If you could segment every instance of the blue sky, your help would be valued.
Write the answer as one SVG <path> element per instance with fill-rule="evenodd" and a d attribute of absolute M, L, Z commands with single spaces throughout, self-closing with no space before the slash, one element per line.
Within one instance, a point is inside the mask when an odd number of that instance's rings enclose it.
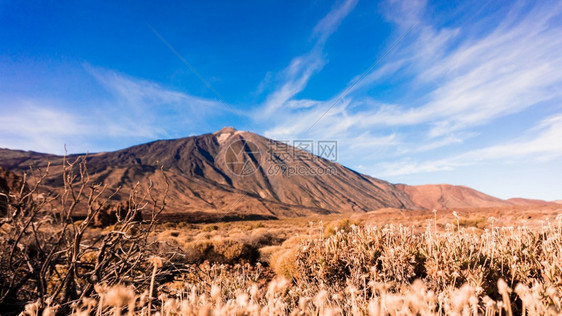
<path fill-rule="evenodd" d="M 229 125 L 280 140 L 338 140 L 338 161 L 355 170 L 393 182 L 413 184 L 436 183 L 463 184 L 502 198 L 518 196 L 551 200 L 562 199 L 562 3 L 555 1 L 528 2 L 388 1 L 245 1 L 157 3 L 111 1 L 102 3 L 0 1 L 0 147 L 63 154 L 65 143 L 70 152 L 110 151 L 157 139 L 180 137 L 208 133 Z"/>

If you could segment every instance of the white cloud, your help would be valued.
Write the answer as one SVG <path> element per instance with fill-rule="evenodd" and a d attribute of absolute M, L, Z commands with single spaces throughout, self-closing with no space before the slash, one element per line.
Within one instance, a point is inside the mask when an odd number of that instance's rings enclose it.
<path fill-rule="evenodd" d="M 63 153 L 65 144 L 72 138 L 76 138 L 89 135 L 94 126 L 88 125 L 80 117 L 65 110 L 56 102 L 45 100 L 4 98 L 0 103 L 0 146 L 12 149 L 23 149 L 44 152 L 50 152 Z"/>
<path fill-rule="evenodd" d="M 311 52 L 306 55 L 298 57 L 292 60 L 290 65 L 284 70 L 284 82 L 281 87 L 268 96 L 262 110 L 257 112 L 259 118 L 268 117 L 281 108 L 293 97 L 304 89 L 310 78 L 314 73 L 322 68 L 325 63 L 321 55 L 321 49 L 317 47 Z"/>
<path fill-rule="evenodd" d="M 85 69 L 100 83 L 104 86 L 106 90 L 112 93 L 115 98 L 112 102 L 117 101 L 122 108 L 126 109 L 129 116 L 132 112 L 141 119 L 145 117 L 151 118 L 150 114 L 170 110 L 174 110 L 179 112 L 188 114 L 195 119 L 194 114 L 203 115 L 213 111 L 233 111 L 229 106 L 220 102 L 194 96 L 181 92 L 168 89 L 150 81 L 129 77 L 119 73 L 112 71 L 85 65 Z"/>
<path fill-rule="evenodd" d="M 410 0 L 406 1 L 396 0 L 391 0 L 389 1 L 383 2 L 384 12 L 385 17 L 390 21 L 396 24 L 405 28 L 420 22 L 420 19 L 426 6 L 426 0 Z"/>
<path fill-rule="evenodd" d="M 92 152 L 102 150 L 116 149 L 139 142 L 185 135 L 193 131 L 192 127 L 205 122 L 207 117 L 232 110 L 224 104 L 165 88 L 153 82 L 125 76 L 116 72 L 85 65 L 86 71 L 108 92 L 106 97 L 89 101 L 88 104 L 73 102 L 71 98 L 62 99 L 5 97 L 0 99 L 0 146 L 17 149 L 25 149 L 53 153 L 64 153 L 64 145 L 67 144 L 70 152 Z M 111 143 L 113 139 L 115 148 L 100 147 L 96 142 Z"/>
<path fill-rule="evenodd" d="M 358 1 L 359 0 L 346 0 L 340 5 L 335 7 L 316 25 L 314 29 L 313 34 L 319 37 L 319 42 L 323 42 L 334 32 L 335 32 L 342 21 L 355 7 Z"/>
<path fill-rule="evenodd" d="M 485 31 L 473 32 L 470 24 L 454 27 L 439 27 L 424 19 L 425 2 L 391 1 L 388 7 L 397 10 L 386 17 L 398 25 L 398 32 L 404 32 L 407 26 L 417 23 L 411 34 L 373 71 L 336 103 L 341 93 L 329 100 L 301 100 L 296 97 L 317 68 L 301 77 L 303 83 L 289 93 L 281 88 L 272 95 L 276 106 L 266 105 L 264 115 L 272 125 L 265 132 L 266 136 L 276 138 L 337 138 L 345 151 L 346 146 L 358 156 L 362 157 L 361 165 L 368 165 L 367 160 L 371 160 L 371 164 L 402 156 L 399 163 L 388 163 L 397 174 L 446 170 L 473 163 L 470 157 L 426 163 L 420 163 L 407 155 L 462 144 L 465 140 L 478 134 L 475 128 L 546 103 L 562 102 L 562 35 L 562 27 L 558 22 L 562 12 L 561 4 L 532 4 L 530 9 L 526 6 L 514 6 L 498 25 Z M 410 104 L 390 104 L 365 96 L 367 90 L 398 74 L 409 81 L 410 88 L 418 97 Z M 492 156 L 491 147 L 478 154 Z M 497 147 L 509 152 L 517 153 L 514 147 L 507 148 Z M 288 86 L 295 87 L 293 80 L 287 80 Z M 321 117 L 313 129 L 308 129 Z M 525 146 L 537 145 L 538 140 Z M 359 141 L 366 146 L 358 146 Z"/>
<path fill-rule="evenodd" d="M 381 163 L 376 167 L 377 173 L 386 176 L 393 176 L 420 173 L 424 173 L 447 170 L 490 162 L 512 163 L 527 162 L 543 162 L 557 159 L 562 157 L 562 122 L 562 114 L 557 114 L 543 120 L 536 126 L 528 131 L 529 134 L 536 134 L 531 137 L 527 136 L 526 139 L 521 139 L 504 144 L 500 144 L 486 147 L 443 159 L 439 159 L 420 162 L 414 162 L 406 159 L 401 161 L 390 163 Z"/>
<path fill-rule="evenodd" d="M 137 137 L 142 137 L 148 140 L 183 136 L 188 132 L 192 132 L 193 127 L 199 126 L 205 122 L 211 117 L 224 113 L 232 113 L 241 117 L 245 114 L 222 102 L 207 99 L 168 89 L 150 81 L 129 77 L 116 72 L 86 65 L 86 69 L 112 96 L 105 104 L 98 109 L 97 114 L 106 126 L 106 133 L 110 136 L 120 137 L 124 136 Z"/>
<path fill-rule="evenodd" d="M 286 69 L 282 71 L 283 82 L 280 87 L 269 95 L 259 111 L 255 111 L 255 116 L 258 120 L 273 116 L 276 111 L 282 110 L 290 100 L 305 88 L 312 75 L 321 70 L 325 63 L 323 52 L 324 44 L 327 39 L 337 28 L 341 22 L 353 9 L 357 5 L 357 0 L 346 0 L 338 6 L 335 6 L 315 27 L 313 33 L 317 38 L 315 45 L 308 53 L 294 58 Z M 263 86 L 260 85 L 259 90 L 263 92 Z M 296 104 L 293 101 L 292 105 Z"/>

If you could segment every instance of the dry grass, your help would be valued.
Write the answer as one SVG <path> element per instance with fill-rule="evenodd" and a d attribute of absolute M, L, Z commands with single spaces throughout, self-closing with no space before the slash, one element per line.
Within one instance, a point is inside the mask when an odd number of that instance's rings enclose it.
<path fill-rule="evenodd" d="M 470 221 L 447 221 L 446 229 L 435 231 L 436 223 L 426 223 L 426 231 L 403 226 L 345 225 L 326 224 L 335 231 L 326 234 L 327 228 L 316 223 L 312 225 L 303 221 L 263 223 L 257 227 L 250 223 L 237 223 L 218 227 L 213 235 L 202 238 L 199 227 L 171 228 L 171 233 L 159 233 L 157 238 L 184 239 L 189 235 L 202 240 L 191 240 L 181 247 L 191 246 L 199 252 L 199 260 L 205 259 L 205 263 L 186 265 L 173 281 L 156 284 L 157 292 L 149 307 L 148 288 L 144 290 L 120 285 L 108 287 L 98 283 L 95 295 L 73 303 L 72 312 L 77 315 L 105 314 L 166 315 L 469 315 L 557 315 L 562 313 L 562 216 L 544 222 L 540 228 L 493 226 L 482 231 L 469 225 L 482 225 L 482 220 Z M 252 265 L 245 247 L 259 249 L 264 266 L 259 262 Z M 31 303 L 25 308 L 28 315 L 38 315 L 37 304 Z M 279 228 L 288 226 L 295 235 L 291 239 Z M 44 310 L 48 314 L 58 308 L 54 303 Z M 155 277 L 164 268 L 154 265 Z M 272 275 L 268 263 L 277 276 Z"/>

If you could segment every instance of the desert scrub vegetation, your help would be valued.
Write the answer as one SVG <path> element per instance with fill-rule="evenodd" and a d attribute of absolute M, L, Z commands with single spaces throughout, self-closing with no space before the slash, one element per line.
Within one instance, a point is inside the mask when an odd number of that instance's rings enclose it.
<path fill-rule="evenodd" d="M 388 225 L 383 227 L 351 225 L 350 230 L 336 229 L 334 235 L 323 235 L 324 227 L 317 229 L 320 233 L 306 237 L 288 239 L 281 247 L 282 253 L 277 257 L 273 254 L 271 265 L 279 264 L 274 261 L 289 257 L 278 276 L 258 262 L 232 265 L 205 262 L 201 264 L 187 264 L 179 268 L 173 281 L 165 282 L 152 281 L 150 286 L 134 287 L 124 282 L 111 286 L 99 281 L 90 296 L 73 301 L 71 313 L 78 315 L 119 315 L 124 313 L 139 315 L 559 315 L 562 311 L 562 216 L 555 221 L 546 221 L 540 230 L 523 227 L 495 227 L 480 234 L 453 224 L 444 231 L 433 231 L 431 223 L 425 232 L 417 232 L 410 227 Z M 166 269 L 161 260 L 147 259 L 154 279 Z M 36 302 L 26 305 L 26 314 L 39 316 Z M 48 301 L 45 310 L 49 311 L 58 307 Z"/>
<path fill-rule="evenodd" d="M 562 284 L 562 259 L 561 216 L 556 223 L 547 223 L 539 231 L 521 227 L 507 227 L 495 228 L 478 235 L 473 230 L 451 225 L 443 232 L 434 232 L 429 225 L 426 233 L 415 233 L 412 228 L 402 226 L 368 227 L 354 226 L 350 232 L 340 231 L 327 238 L 310 239 L 301 244 L 298 250 L 294 274 L 297 283 L 328 291 L 330 295 L 337 295 L 352 289 L 358 293 L 356 300 L 362 298 L 364 307 L 369 305 L 368 299 L 383 289 L 392 293 L 403 293 L 411 291 L 413 285 L 432 295 L 425 297 L 426 303 L 431 303 L 429 310 L 434 312 L 453 313 L 458 290 L 467 293 L 466 308 L 474 313 L 490 313 L 489 306 L 502 307 L 506 313 L 529 311 L 531 305 L 538 314 L 562 312 L 560 304 Z"/>

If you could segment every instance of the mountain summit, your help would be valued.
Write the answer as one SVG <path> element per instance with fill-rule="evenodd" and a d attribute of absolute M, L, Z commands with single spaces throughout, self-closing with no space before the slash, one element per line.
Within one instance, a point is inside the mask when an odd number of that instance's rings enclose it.
<path fill-rule="evenodd" d="M 225 127 L 221 129 L 213 133 L 213 134 L 217 135 L 218 134 L 224 134 L 228 133 L 231 134 L 237 132 L 237 130 L 235 128 L 231 127 Z"/>

